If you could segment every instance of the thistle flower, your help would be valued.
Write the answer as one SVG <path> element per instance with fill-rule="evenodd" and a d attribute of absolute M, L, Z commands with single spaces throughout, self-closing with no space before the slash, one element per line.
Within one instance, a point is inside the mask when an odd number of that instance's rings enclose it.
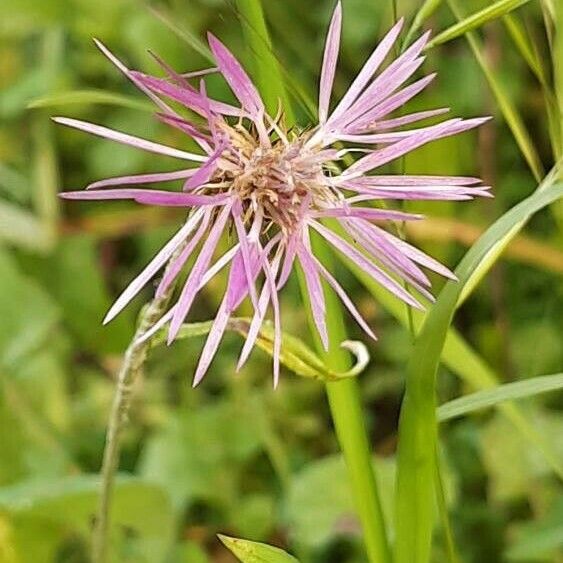
<path fill-rule="evenodd" d="M 190 256 L 197 255 L 177 300 L 143 339 L 168 323 L 168 343 L 173 341 L 200 291 L 221 269 L 230 266 L 227 287 L 201 355 L 194 379 L 194 386 L 203 378 L 216 352 L 230 316 L 247 297 L 252 302 L 254 314 L 238 365 L 242 366 L 251 352 L 270 306 L 273 312 L 275 335 L 273 359 L 274 383 L 278 383 L 281 339 L 281 321 L 278 295 L 297 262 L 302 267 L 311 305 L 313 319 L 324 346 L 328 347 L 322 279 L 329 284 L 368 336 L 376 338 L 344 289 L 313 253 L 310 237 L 312 230 L 406 304 L 421 309 L 421 303 L 403 287 L 404 282 L 431 300 L 429 280 L 422 267 L 453 279 L 453 274 L 443 265 L 380 226 L 389 222 L 418 220 L 422 216 L 374 206 L 377 200 L 464 200 L 489 195 L 488 188 L 472 177 L 376 175 L 378 168 L 431 141 L 454 135 L 482 124 L 486 118 L 464 120 L 455 118 L 433 125 L 407 129 L 403 127 L 448 112 L 447 107 L 389 117 L 433 81 L 434 74 L 405 85 L 425 59 L 421 53 L 429 37 L 425 34 L 380 71 L 402 29 L 402 20 L 391 28 L 333 109 L 330 102 L 340 43 L 342 12 L 338 2 L 329 27 L 320 78 L 318 124 L 306 130 L 286 129 L 280 116 L 269 116 L 254 84 L 231 52 L 214 35 L 207 36 L 217 67 L 182 76 L 160 61 L 167 78 L 159 78 L 130 70 L 99 42 L 98 46 L 122 72 L 158 106 L 157 118 L 195 140 L 202 153 L 187 152 L 82 121 L 55 117 L 59 123 L 138 148 L 197 164 L 171 172 L 110 178 L 90 184 L 84 191 L 62 193 L 63 198 L 85 200 L 131 199 L 143 204 L 188 208 L 187 221 L 116 300 L 103 322 L 111 321 L 172 258 L 156 290 L 157 296 L 165 292 L 183 269 Z M 239 102 L 233 105 L 210 98 L 206 93 L 205 74 L 219 71 Z M 169 182 L 183 180 L 182 192 L 130 187 Z M 236 240 L 227 252 L 216 258 L 219 242 L 226 230 L 236 233 Z M 170 100 L 199 116 L 204 125 L 189 120 L 168 104 Z M 331 217 L 348 234 L 342 236 L 324 223 Z M 347 167 L 342 158 L 349 153 L 362 155 Z"/>

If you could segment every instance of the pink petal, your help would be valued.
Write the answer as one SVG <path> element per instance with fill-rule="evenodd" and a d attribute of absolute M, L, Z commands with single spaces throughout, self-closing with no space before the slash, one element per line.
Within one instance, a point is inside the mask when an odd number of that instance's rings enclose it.
<path fill-rule="evenodd" d="M 206 210 L 202 218 L 201 223 L 198 229 L 185 246 L 177 257 L 168 266 L 157 288 L 155 295 L 158 298 L 162 297 L 168 289 L 170 285 L 177 277 L 205 233 L 207 229 L 211 215 L 211 210 Z"/>
<path fill-rule="evenodd" d="M 226 304 L 227 296 L 225 296 L 217 313 L 202 351 L 199 362 L 194 375 L 192 386 L 195 387 L 199 384 L 205 375 L 216 353 L 221 340 L 226 328 L 230 315 L 229 311 Z"/>
<path fill-rule="evenodd" d="M 357 179 L 357 181 L 371 185 L 384 186 L 406 186 L 449 185 L 453 186 L 460 185 L 471 185 L 481 183 L 481 179 L 473 177 L 451 176 L 443 176 L 421 175 L 416 176 L 410 175 L 379 175 L 375 176 L 368 176 Z"/>
<path fill-rule="evenodd" d="M 393 111 L 405 104 L 428 86 L 436 76 L 436 72 L 422 78 L 392 95 L 377 105 L 375 105 L 351 126 L 346 129 L 350 131 L 364 130 L 369 127 L 374 120 L 377 120 L 389 114 Z"/>
<path fill-rule="evenodd" d="M 184 191 L 190 191 L 207 183 L 211 178 L 217 167 L 217 162 L 224 152 L 225 146 L 224 144 L 220 144 L 204 165 L 198 169 L 196 173 L 188 179 L 184 186 Z"/>
<path fill-rule="evenodd" d="M 401 18 L 390 30 L 372 53 L 367 61 L 332 114 L 329 120 L 331 122 L 340 116 L 352 105 L 390 51 L 398 36 L 405 21 Z"/>
<path fill-rule="evenodd" d="M 94 182 L 88 185 L 85 189 L 88 190 L 103 188 L 119 185 L 128 185 L 145 184 L 165 182 L 187 178 L 194 175 L 198 169 L 195 168 L 176 171 L 150 174 L 131 175 L 106 179 Z"/>
<path fill-rule="evenodd" d="M 255 310 L 258 306 L 258 300 L 254 283 L 253 277 L 250 246 L 248 239 L 248 235 L 241 220 L 242 206 L 238 200 L 233 206 L 232 213 L 235 227 L 240 245 L 243 265 L 247 283 L 250 290 L 251 301 Z M 256 249 L 256 244 L 251 245 L 255 251 Z"/>
<path fill-rule="evenodd" d="M 264 105 L 256 88 L 238 61 L 222 42 L 210 33 L 208 33 L 208 42 L 221 72 L 241 104 L 243 108 L 255 117 L 259 114 L 264 112 Z"/>
<path fill-rule="evenodd" d="M 392 278 L 374 264 L 366 257 L 349 243 L 319 223 L 311 221 L 310 225 L 316 230 L 329 242 L 336 248 L 379 283 L 399 298 L 415 308 L 422 309 L 422 305 L 415 299 L 400 285 Z"/>
<path fill-rule="evenodd" d="M 311 306 L 312 315 L 324 348 L 328 351 L 329 342 L 325 316 L 326 314 L 324 293 L 317 268 L 314 259 L 312 255 L 302 243 L 297 246 L 297 254 L 304 274 Z"/>
<path fill-rule="evenodd" d="M 273 287 L 269 280 L 275 277 L 279 268 L 280 254 L 276 254 L 269 269 L 269 273 L 266 278 L 266 282 L 263 287 L 260 295 L 257 307 L 250 325 L 245 343 L 242 349 L 236 369 L 238 372 L 247 360 L 254 346 L 267 311 L 268 304 L 270 300 L 270 296 L 277 291 L 275 285 Z M 263 252 L 263 262 L 266 263 L 268 259 L 267 257 L 273 245 L 269 242 Z"/>
<path fill-rule="evenodd" d="M 338 1 L 333 14 L 327 36 L 325 47 L 320 81 L 319 96 L 319 121 L 321 125 L 325 122 L 327 118 L 331 95 L 337 63 L 341 32 L 342 16 L 342 11 L 341 2 Z"/>
<path fill-rule="evenodd" d="M 412 123 L 445 114 L 449 112 L 451 108 L 437 108 L 439 109 L 416 112 L 399 117 L 390 119 L 383 121 L 377 121 L 371 124 L 368 128 L 379 131 L 392 129 Z"/>
<path fill-rule="evenodd" d="M 396 221 L 419 220 L 424 218 L 423 215 L 407 213 L 399 211 L 373 208 L 344 206 L 344 207 L 324 209 L 320 211 L 311 213 L 311 217 L 348 217 L 361 218 L 371 220 L 389 220 Z"/>
<path fill-rule="evenodd" d="M 71 127 L 124 144 L 130 145 L 140 149 L 181 159 L 199 162 L 205 162 L 207 157 L 169 147 L 117 131 L 101 126 L 78 120 L 61 117 L 56 117 L 52 119 L 58 123 Z"/>
<path fill-rule="evenodd" d="M 332 124 L 334 130 L 338 132 L 342 131 L 346 132 L 355 129 L 356 122 L 371 121 L 371 113 L 374 108 L 412 76 L 412 75 L 421 65 L 424 60 L 422 56 L 402 66 L 391 65 L 379 76 L 372 82 L 358 100 L 351 108 Z"/>
<path fill-rule="evenodd" d="M 137 277 L 133 280 L 117 299 L 112 306 L 104 319 L 103 323 L 106 324 L 112 320 L 135 296 L 142 288 L 170 258 L 176 249 L 189 235 L 197 225 L 203 214 L 203 210 L 197 210 L 193 215 L 156 255 Z"/>
<path fill-rule="evenodd" d="M 146 87 L 167 97 L 176 101 L 202 116 L 206 117 L 207 115 L 204 109 L 200 94 L 192 86 L 179 86 L 171 83 L 166 80 L 158 78 L 138 72 L 131 72 L 135 79 Z M 238 109 L 231 105 L 216 101 L 212 101 L 211 106 L 214 111 L 223 115 L 240 116 L 244 114 Z"/>
<path fill-rule="evenodd" d="M 444 122 L 438 125 L 426 128 L 423 132 L 414 134 L 407 138 L 366 156 L 357 161 L 345 171 L 344 176 L 359 175 L 394 160 L 407 153 L 429 142 L 459 133 L 465 130 L 477 127 L 489 119 L 487 117 L 467 120 L 455 119 Z"/>
<path fill-rule="evenodd" d="M 174 113 L 172 109 L 165 103 L 161 100 L 136 78 L 133 72 L 128 69 L 124 63 L 123 63 L 114 55 L 98 40 L 94 39 L 95 44 L 110 61 L 130 80 L 154 102 L 162 111 Z"/>
<path fill-rule="evenodd" d="M 377 340 L 377 338 L 367 323 L 363 318 L 347 294 L 337 281 L 325 267 L 315 258 L 317 266 L 322 275 L 337 294 L 343 303 L 360 326 L 373 340 Z"/>
<path fill-rule="evenodd" d="M 150 190 L 130 188 L 126 189 L 96 190 L 63 192 L 58 195 L 64 199 L 83 200 L 111 200 L 132 199 L 140 203 L 153 205 L 166 206 L 178 206 L 183 207 L 213 205 L 217 205 L 225 201 L 229 196 L 225 194 L 220 194 L 212 196 L 190 194 L 158 190 Z"/>
<path fill-rule="evenodd" d="M 200 282 L 207 269 L 220 238 L 222 234 L 231 211 L 232 203 L 225 205 L 215 222 L 187 279 L 177 304 L 177 308 L 171 322 L 167 342 L 171 343 L 177 334 L 192 305 L 194 299 L 200 288 Z"/>

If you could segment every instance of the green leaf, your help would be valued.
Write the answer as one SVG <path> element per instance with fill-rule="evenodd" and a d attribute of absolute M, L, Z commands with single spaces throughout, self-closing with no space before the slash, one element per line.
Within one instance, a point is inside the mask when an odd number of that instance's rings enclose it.
<path fill-rule="evenodd" d="M 74 90 L 52 94 L 34 100 L 28 104 L 28 108 L 32 109 L 39 108 L 65 107 L 69 105 L 86 105 L 95 104 L 110 105 L 152 112 L 154 109 L 151 104 L 136 98 L 99 89 L 84 89 L 82 90 Z"/>
<path fill-rule="evenodd" d="M 280 362 L 298 376 L 317 379 L 325 381 L 334 381 L 354 377 L 361 373 L 365 368 L 369 360 L 369 354 L 364 344 L 358 341 L 345 341 L 341 343 L 341 347 L 348 350 L 356 356 L 356 364 L 350 369 L 342 372 L 336 371 L 321 361 L 316 354 L 307 347 L 302 340 L 283 332 L 281 338 Z M 193 323 L 183 325 L 178 334 L 177 339 L 191 338 L 208 334 L 213 325 L 213 321 Z M 257 346 L 272 356 L 274 345 L 274 329 L 270 320 L 263 323 L 256 342 Z M 228 322 L 226 329 L 240 333 L 246 339 L 251 322 L 251 318 L 239 318 L 233 317 Z M 151 339 L 151 347 L 164 343 L 166 336 L 166 327 L 155 334 Z"/>
<path fill-rule="evenodd" d="M 269 112 L 273 115 L 277 112 L 281 97 L 282 106 L 286 113 L 292 110 L 284 88 L 280 93 L 279 85 L 283 83 L 282 77 L 277 59 L 273 51 L 271 41 L 267 29 L 261 2 L 253 0 L 236 0 L 239 16 L 247 44 L 252 51 L 252 62 L 255 68 L 254 72 L 259 90 Z"/>
<path fill-rule="evenodd" d="M 234 538 L 219 534 L 218 536 L 225 546 L 243 563 L 298 563 L 297 559 L 281 549 L 267 544 Z"/>
<path fill-rule="evenodd" d="M 46 239 L 41 222 L 31 213 L 24 209 L 9 203 L 0 200 L 0 240 L 19 247 L 40 252 L 45 252 L 50 249 L 50 245 Z"/>
<path fill-rule="evenodd" d="M 90 532 L 92 515 L 95 513 L 100 483 L 98 476 L 88 475 L 81 475 L 52 480 L 24 482 L 14 486 L 0 489 L 0 509 L 19 523 L 47 522 L 59 531 L 60 538 L 64 537 L 63 532 L 69 529 L 86 537 Z M 117 479 L 114 495 L 113 521 L 116 531 L 124 531 L 122 541 L 127 541 L 127 529 L 135 531 L 142 545 L 142 555 L 136 561 L 150 563 L 162 562 L 171 538 L 173 523 L 169 497 L 160 487 L 129 476 L 121 476 Z M 18 549 L 25 553 L 26 545 L 19 545 Z"/>
<path fill-rule="evenodd" d="M 170 494 L 175 510 L 182 512 L 188 504 L 196 499 L 204 499 L 216 506 L 234 511 L 236 507 L 238 475 L 237 470 L 259 453 L 263 439 L 263 418 L 260 410 L 261 404 L 258 398 L 245 396 L 244 400 L 236 402 L 222 400 L 206 406 L 181 410 L 177 415 L 170 415 L 163 427 L 150 438 L 141 458 L 141 473 L 147 480 L 161 485 Z"/>
<path fill-rule="evenodd" d="M 529 2 L 529 0 L 499 0 L 478 12 L 464 18 L 449 28 L 440 33 L 429 42 L 427 48 L 431 48 L 438 45 L 442 44 L 467 33 L 489 22 L 506 15 L 512 11 Z"/>
<path fill-rule="evenodd" d="M 536 180 L 539 182 L 543 176 L 543 168 L 541 161 L 521 116 L 507 93 L 507 89 L 485 57 L 482 45 L 474 33 L 466 32 L 466 38 L 477 61 L 482 70 L 503 115 L 515 139 L 517 144 Z M 457 0 L 447 0 L 450 7 L 459 21 L 462 17 Z"/>
<path fill-rule="evenodd" d="M 462 292 L 496 247 L 509 236 L 514 235 L 516 226 L 522 227 L 533 214 L 557 200 L 563 196 L 563 183 L 555 183 L 552 174 L 533 194 L 507 212 L 486 231 L 467 253 L 455 271 L 459 281 L 447 283 L 427 316 L 417 339 L 407 367 L 406 380 L 406 390 L 400 415 L 399 434 L 396 515 L 397 528 L 396 563 L 420 563 L 428 561 L 432 534 L 434 493 L 432 485 L 435 475 L 435 465 L 434 450 L 437 439 L 435 412 L 435 381 L 437 368 L 451 322 Z"/>
<path fill-rule="evenodd" d="M 36 350 L 45 343 L 59 319 L 59 310 L 53 301 L 36 283 L 21 272 L 12 257 L 0 247 L 0 270 L 2 274 L 0 278 L 0 317 L 2 321 L 0 325 L 0 365 L 7 367 L 16 365 L 28 354 Z"/>
<path fill-rule="evenodd" d="M 516 533 L 517 540 L 506 550 L 506 560 L 518 562 L 543 561 L 547 562 L 556 561 L 558 553 L 560 554 L 563 547 L 563 497 L 560 497 L 554 504 L 546 515 L 538 521 L 535 521 L 521 525 Z"/>
<path fill-rule="evenodd" d="M 560 374 L 541 376 L 526 380 L 509 383 L 499 386 L 496 388 L 475 393 L 453 400 L 440 406 L 437 410 L 438 420 L 441 422 L 465 415 L 487 407 L 493 406 L 501 402 L 517 399 L 530 397 L 538 394 L 563 388 L 563 373 Z"/>
<path fill-rule="evenodd" d="M 506 419 L 495 415 L 482 428 L 480 437 L 481 447 L 481 457 L 488 476 L 488 495 L 493 503 L 502 503 L 516 499 L 528 498 L 533 499 L 537 494 L 537 483 L 548 475 L 551 469 L 544 459 L 535 449 L 522 447 L 522 443 L 518 435 L 511 431 L 511 427 Z M 540 408 L 536 405 L 529 405 L 527 412 L 528 418 L 541 433 L 552 445 L 558 460 L 563 459 L 563 417 L 560 413 L 552 412 Z"/>

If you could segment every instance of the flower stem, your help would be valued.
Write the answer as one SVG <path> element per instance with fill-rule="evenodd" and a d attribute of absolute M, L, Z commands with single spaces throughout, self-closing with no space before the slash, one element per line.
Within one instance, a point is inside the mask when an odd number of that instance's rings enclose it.
<path fill-rule="evenodd" d="M 359 386 L 356 379 L 348 379 L 337 382 L 326 383 L 326 388 L 331 412 L 339 444 L 344 456 L 350 479 L 351 488 L 357 511 L 363 530 L 364 541 L 369 563 L 387 563 L 391 561 L 383 514 L 377 485 L 367 431 L 364 420 Z M 323 360 L 334 369 L 347 369 L 349 362 L 348 354 L 338 345 L 347 337 L 340 304 L 333 292 L 325 291 L 327 318 L 327 326 L 330 344 L 328 352 L 324 350 L 318 338 L 316 338 L 316 347 Z M 313 241 L 316 256 L 329 268 L 333 260 L 331 251 L 323 242 L 318 239 Z M 311 315 L 309 319 L 312 333 L 316 333 Z M 302 291 L 303 299 L 309 295 L 306 291 Z"/>
<path fill-rule="evenodd" d="M 359 388 L 356 380 L 351 379 L 327 384 L 327 393 L 338 440 L 346 462 L 359 518 L 362 524 L 369 563 L 390 563 L 390 555 L 368 439 L 364 422 Z M 291 109 L 286 100 L 286 92 L 277 60 L 271 49 L 271 44 L 260 0 L 236 0 L 247 42 L 256 58 L 253 74 L 265 99 L 266 106 L 271 113 L 276 113 L 278 100 L 284 102 L 286 123 L 291 126 L 293 119 Z M 327 323 L 330 345 L 328 352 L 324 351 L 310 317 L 311 328 L 319 354 L 332 368 L 346 370 L 350 358 L 338 345 L 346 338 L 341 306 L 332 292 L 326 292 Z M 316 256 L 329 268 L 333 257 L 330 249 L 318 240 L 314 240 Z M 300 283 L 304 300 L 308 303 L 308 292 L 304 289 L 304 280 L 301 274 Z"/>
<path fill-rule="evenodd" d="M 163 314 L 167 306 L 173 288 L 171 287 L 165 294 L 152 300 L 140 313 L 138 325 L 133 338 L 125 353 L 123 362 L 118 375 L 117 384 L 107 428 L 105 445 L 101 470 L 101 487 L 98 508 L 93 532 L 92 545 L 92 563 L 104 563 L 108 562 L 109 540 L 109 533 L 111 525 L 111 514 L 112 496 L 120 454 L 122 433 L 127 422 L 134 385 L 141 375 L 151 340 L 139 343 L 139 337 L 149 329 Z"/>

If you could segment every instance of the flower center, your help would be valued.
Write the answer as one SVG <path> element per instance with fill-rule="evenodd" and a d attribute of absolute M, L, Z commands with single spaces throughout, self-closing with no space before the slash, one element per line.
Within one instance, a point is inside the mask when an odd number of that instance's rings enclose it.
<path fill-rule="evenodd" d="M 274 226 L 286 234 L 291 233 L 299 223 L 305 212 L 311 208 L 317 208 L 333 197 L 324 180 L 322 160 L 318 158 L 318 151 L 304 148 L 304 137 L 298 137 L 289 141 L 277 138 L 272 141 L 272 145 L 267 147 L 247 131 L 228 127 L 229 140 L 228 147 L 222 156 L 211 183 L 237 194 L 242 202 L 245 218 L 249 223 L 258 209 L 264 219 L 264 230 Z"/>

